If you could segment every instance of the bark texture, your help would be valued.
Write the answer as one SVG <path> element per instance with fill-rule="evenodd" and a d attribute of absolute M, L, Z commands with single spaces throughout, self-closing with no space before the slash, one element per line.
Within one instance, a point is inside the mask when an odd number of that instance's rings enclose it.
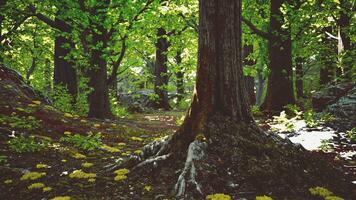
<path fill-rule="evenodd" d="M 320 54 L 321 65 L 320 68 L 320 77 L 319 82 L 321 86 L 328 84 L 334 79 L 335 72 L 336 66 L 336 51 L 337 49 L 335 45 L 334 47 L 334 41 L 330 38 L 328 36 L 326 32 L 331 33 L 332 33 L 332 28 L 333 27 L 329 26 L 328 27 L 324 27 L 322 31 L 323 31 L 322 46 Z"/>
<path fill-rule="evenodd" d="M 282 111 L 287 104 L 295 104 L 295 99 L 293 87 L 292 55 L 291 36 L 290 27 L 284 28 L 282 27 L 286 22 L 283 20 L 284 16 L 281 10 L 284 2 L 283 0 L 271 0 L 270 9 L 271 10 L 270 19 L 269 31 L 271 35 L 268 46 L 269 54 L 269 66 L 270 72 L 268 76 L 267 94 L 265 98 L 264 102 L 262 106 L 262 110 L 269 112 L 278 112 Z"/>
<path fill-rule="evenodd" d="M 156 53 L 155 74 L 155 84 L 154 88 L 156 96 L 159 98 L 155 99 L 155 107 L 159 109 L 163 109 L 168 110 L 170 109 L 168 98 L 168 93 L 166 88 L 168 84 L 169 78 L 167 72 L 168 72 L 167 65 L 168 59 L 167 55 L 169 46 L 169 43 L 167 39 L 167 34 L 165 29 L 163 28 L 159 28 L 157 32 L 157 35 L 158 39 L 156 43 Z"/>
<path fill-rule="evenodd" d="M 104 51 L 108 44 L 108 38 L 107 31 L 103 25 L 99 23 L 93 24 L 99 31 L 93 31 L 92 34 L 93 35 L 92 44 L 96 46 L 96 48 L 91 49 L 90 53 L 91 63 L 92 64 L 87 71 L 87 75 L 90 79 L 88 85 L 94 89 L 89 95 L 89 111 L 88 116 L 103 119 L 112 117 L 112 114 L 110 108 L 108 83 L 107 82 L 107 63 L 104 57 L 105 54 Z M 91 13 L 94 16 L 98 14 L 98 10 L 92 8 Z M 105 1 L 107 4 L 109 2 Z"/>
<path fill-rule="evenodd" d="M 251 106 L 254 105 L 255 105 L 256 101 L 255 88 L 255 79 L 253 76 L 247 75 L 245 78 L 246 88 Z M 249 55 L 253 53 L 253 45 L 245 45 L 243 48 L 242 52 L 243 56 L 243 63 L 244 67 L 254 67 L 252 66 L 256 64 L 255 60 L 248 58 Z"/>
<path fill-rule="evenodd" d="M 178 69 L 176 73 L 176 79 L 177 97 L 177 104 L 179 104 L 183 98 L 185 93 L 184 82 L 184 67 L 182 65 L 182 52 L 180 51 L 178 51 L 175 57 L 176 62 Z"/>

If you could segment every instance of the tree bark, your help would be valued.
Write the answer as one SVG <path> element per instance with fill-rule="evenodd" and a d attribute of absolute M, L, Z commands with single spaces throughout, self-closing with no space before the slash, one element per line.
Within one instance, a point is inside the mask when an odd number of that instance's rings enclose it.
<path fill-rule="evenodd" d="M 211 116 L 221 115 L 240 122 L 245 122 L 249 123 L 253 120 L 250 111 L 250 104 L 249 104 L 243 76 L 242 66 L 241 39 L 241 1 L 231 0 L 226 0 L 204 1 L 200 1 L 199 38 L 198 61 L 196 84 L 196 89 L 191 106 L 183 124 L 175 136 L 184 135 L 181 139 L 183 146 L 187 147 L 186 145 L 193 141 L 196 135 L 203 132 L 203 129 Z"/>
<path fill-rule="evenodd" d="M 247 75 L 248 76 L 244 76 L 246 85 L 246 88 L 251 106 L 254 105 L 255 105 L 256 101 L 255 88 L 255 80 L 253 76 Z M 246 58 L 253 52 L 253 45 L 245 45 L 243 48 L 242 52 L 243 56 L 243 61 L 244 67 L 253 67 L 253 64 L 254 66 L 256 62 L 254 60 Z"/>
<path fill-rule="evenodd" d="M 269 40 L 268 48 L 269 50 L 269 67 L 270 71 L 268 77 L 267 93 L 266 97 L 262 106 L 261 105 L 262 110 L 272 113 L 278 112 L 282 111 L 287 104 L 294 104 L 295 100 L 293 86 L 292 56 L 291 36 L 290 27 L 286 28 L 282 28 L 285 23 L 283 14 L 281 10 L 283 5 L 284 0 L 272 0 L 270 6 L 271 13 L 270 16 L 270 24 L 269 26 L 272 36 Z"/>
<path fill-rule="evenodd" d="M 107 31 L 102 24 L 94 24 L 98 31 L 92 31 L 92 37 L 93 35 L 92 43 L 96 48 L 91 49 L 91 55 L 90 57 L 91 61 L 91 65 L 87 72 L 89 79 L 88 85 L 93 89 L 88 98 L 89 102 L 89 110 L 88 117 L 101 118 L 99 119 L 111 118 L 112 116 L 109 99 L 109 90 L 107 80 L 107 62 L 104 56 L 104 50 L 107 46 L 108 42 Z M 93 9 L 91 15 L 95 16 L 98 14 L 96 9 Z"/>
<path fill-rule="evenodd" d="M 333 80 L 335 72 L 336 66 L 336 59 L 335 61 L 336 53 L 336 48 L 332 39 L 328 37 L 329 36 L 325 32 L 332 33 L 332 28 L 333 27 L 329 26 L 323 28 L 322 46 L 320 54 L 321 63 L 320 70 L 320 75 L 319 84 L 322 86 L 328 84 Z"/>
<path fill-rule="evenodd" d="M 159 28 L 157 34 L 158 38 L 156 44 L 156 53 L 155 74 L 155 84 L 154 89 L 156 96 L 157 94 L 157 99 L 155 99 L 155 108 L 160 109 L 169 110 L 170 108 L 168 98 L 168 93 L 166 88 L 169 80 L 167 72 L 167 65 L 168 59 L 167 55 L 169 46 L 169 43 L 167 39 L 167 34 L 165 29 L 163 28 Z"/>
<path fill-rule="evenodd" d="M 177 98 L 177 104 L 179 104 L 183 98 L 185 93 L 184 84 L 184 67 L 182 65 L 182 52 L 180 51 L 178 51 L 175 58 L 178 69 L 176 73 L 176 80 Z"/>
<path fill-rule="evenodd" d="M 67 57 L 70 53 L 71 49 L 75 48 L 74 47 L 74 43 L 69 39 L 63 36 L 56 36 L 55 38 L 54 61 L 54 85 L 57 86 L 64 86 L 72 96 L 74 100 L 75 99 L 77 95 L 78 87 L 77 76 L 77 72 L 73 62 L 68 59 Z"/>
<path fill-rule="evenodd" d="M 352 80 L 352 66 L 353 64 L 350 50 L 351 51 L 352 50 L 351 45 L 351 40 L 349 35 L 349 31 L 348 31 L 350 27 L 351 18 L 350 14 L 354 12 L 353 11 L 349 9 L 353 7 L 352 6 L 348 4 L 347 0 L 339 0 L 341 9 L 340 12 L 340 16 L 337 22 L 341 30 L 340 31 L 341 40 L 343 45 L 343 50 L 345 54 L 343 57 L 342 63 L 344 72 L 344 78 L 347 80 Z"/>
<path fill-rule="evenodd" d="M 159 162 L 172 159 L 164 163 L 165 172 L 169 171 L 172 175 L 165 179 L 170 180 L 179 172 L 178 180 L 174 187 L 177 199 L 204 199 L 209 194 L 220 193 L 231 194 L 231 199 L 246 198 L 243 194 L 246 187 L 259 194 L 271 192 L 280 199 L 296 199 L 295 197 L 310 195 L 308 191 L 309 187 L 326 180 L 331 183 L 333 189 L 342 188 L 343 192 L 349 190 L 351 184 L 346 183 L 329 165 L 319 165 L 315 158 L 301 149 L 272 134 L 266 134 L 257 127 L 251 115 L 243 74 L 241 47 L 241 0 L 199 0 L 199 28 L 198 61 L 196 89 L 191 106 L 181 127 L 173 136 L 160 142 L 156 141 L 144 147 L 143 152 L 139 157 L 139 164 L 131 170 L 136 170 L 151 163 L 156 170 Z M 187 156 L 182 166 L 182 154 Z M 324 169 L 327 175 L 320 174 L 320 169 Z M 152 167 L 146 171 L 153 172 Z M 154 173 L 158 176 L 163 173 Z M 269 187 L 274 188 L 269 192 Z"/>

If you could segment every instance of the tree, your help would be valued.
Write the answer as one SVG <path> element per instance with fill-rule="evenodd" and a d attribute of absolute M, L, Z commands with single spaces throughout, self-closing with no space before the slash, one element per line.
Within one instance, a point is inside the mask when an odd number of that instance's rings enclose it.
<path fill-rule="evenodd" d="M 41 13 L 37 12 L 37 8 L 31 5 L 30 8 L 31 12 L 40 20 L 59 32 L 55 37 L 54 58 L 54 74 L 53 78 L 55 86 L 61 86 L 65 87 L 72 96 L 74 102 L 77 95 L 78 90 L 77 71 L 73 62 L 68 57 L 70 53 L 74 48 L 74 42 L 70 38 L 71 33 L 72 35 L 73 28 L 62 18 L 65 13 L 65 4 L 61 4 L 57 6 L 58 10 L 56 14 L 55 20 L 53 20 Z"/>
<path fill-rule="evenodd" d="M 168 84 L 169 79 L 168 70 L 167 72 L 168 53 L 168 49 L 170 45 L 167 37 L 168 37 L 166 30 L 163 28 L 159 28 L 157 32 L 157 41 L 155 45 L 156 47 L 156 52 L 155 73 L 155 87 L 154 85 L 155 94 L 157 95 L 157 99 L 155 101 L 155 107 L 157 108 L 161 108 L 167 110 L 171 109 L 170 108 L 168 98 L 168 93 L 166 88 Z"/>
<path fill-rule="evenodd" d="M 264 101 L 261 107 L 264 110 L 270 112 L 278 112 L 284 109 L 287 104 L 294 104 L 295 102 L 293 83 L 292 56 L 292 46 L 290 25 L 285 21 L 285 17 L 282 11 L 283 9 L 283 5 L 288 4 L 281 0 L 272 0 L 270 4 L 270 14 L 269 29 L 267 33 L 259 29 L 247 19 L 243 18 L 243 20 L 248 27 L 255 33 L 268 40 L 268 45 L 269 63 L 268 67 L 270 71 L 268 76 L 267 93 Z M 283 93 L 283 95 L 279 94 Z"/>
<path fill-rule="evenodd" d="M 150 164 L 154 166 L 167 159 L 171 159 L 168 167 L 174 173 L 178 167 L 183 166 L 175 186 L 175 195 L 180 198 L 203 198 L 205 194 L 221 192 L 233 193 L 237 199 L 239 188 L 250 184 L 259 193 L 267 192 L 269 187 L 274 187 L 276 196 L 281 195 L 287 187 L 290 193 L 282 197 L 295 196 L 301 193 L 300 188 L 304 188 L 306 193 L 309 187 L 305 180 L 318 181 L 322 179 L 315 168 L 317 162 L 306 152 L 271 135 L 269 136 L 258 128 L 251 115 L 243 74 L 241 44 L 241 1 L 231 0 L 199 0 L 199 38 L 198 63 L 196 89 L 191 106 L 180 129 L 171 137 L 160 142 L 156 141 L 143 148 L 143 153 L 135 159 L 141 163 L 134 165 L 138 162 L 126 162 L 128 166 L 135 165 L 133 171 Z M 325 166 L 325 170 L 335 178 L 338 177 L 329 166 Z M 278 176 L 280 170 L 293 171 L 284 177 Z M 341 188 L 333 182 L 329 186 Z M 184 167 L 181 161 L 185 158 Z M 297 189 L 292 191 L 292 187 Z M 241 186 L 239 181 L 243 182 Z"/>

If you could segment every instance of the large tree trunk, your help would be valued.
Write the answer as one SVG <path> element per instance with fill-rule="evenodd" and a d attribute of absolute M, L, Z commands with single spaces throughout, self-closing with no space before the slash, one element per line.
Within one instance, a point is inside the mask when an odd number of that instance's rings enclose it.
<path fill-rule="evenodd" d="M 167 37 L 166 30 L 163 28 L 159 28 L 157 34 L 158 38 L 156 44 L 156 53 L 155 74 L 155 87 L 154 85 L 155 94 L 157 95 L 157 99 L 155 99 L 155 103 L 154 104 L 155 108 L 168 110 L 170 109 L 168 97 L 168 93 L 166 88 L 168 84 L 168 80 L 169 80 L 167 72 L 167 65 L 168 59 L 167 55 L 168 51 L 169 43 L 166 37 Z"/>
<path fill-rule="evenodd" d="M 97 48 L 91 49 L 91 65 L 89 70 L 88 68 L 87 74 L 90 79 L 88 85 L 93 89 L 88 98 L 89 100 L 89 110 L 88 117 L 100 118 L 101 119 L 107 118 L 111 118 L 112 116 L 109 99 L 109 88 L 107 82 L 107 63 L 104 56 L 104 50 L 107 46 L 108 41 L 106 29 L 100 24 L 96 25 L 98 31 L 92 31 L 93 39 L 92 43 Z M 97 14 L 96 11 L 93 11 L 93 15 Z"/>
<path fill-rule="evenodd" d="M 248 76 L 245 76 L 246 89 L 248 94 L 249 100 L 251 105 L 255 105 L 256 101 L 255 88 L 255 80 L 253 76 L 252 76 L 246 75 Z M 242 52 L 243 56 L 243 61 L 244 67 L 251 67 L 256 64 L 255 60 L 247 58 L 252 52 L 253 54 L 253 45 L 245 45 L 243 48 Z"/>
<path fill-rule="evenodd" d="M 64 86 L 72 96 L 74 102 L 77 95 L 78 90 L 77 73 L 74 63 L 67 58 L 74 47 L 74 43 L 69 39 L 64 36 L 59 35 L 55 37 L 54 62 L 54 85 Z M 59 19 L 57 17 L 55 21 L 59 28 L 60 26 L 64 29 L 68 29 L 66 23 Z"/>
<path fill-rule="evenodd" d="M 176 80 L 177 98 L 177 104 L 179 104 L 183 98 L 185 93 L 184 84 L 184 67 L 182 65 L 182 52 L 180 51 L 178 51 L 175 58 L 178 69 L 176 72 Z"/>
<path fill-rule="evenodd" d="M 319 168 L 316 159 L 301 148 L 297 147 L 274 135 L 268 135 L 258 128 L 251 115 L 243 74 L 241 48 L 241 0 L 199 0 L 199 38 L 198 63 L 196 89 L 191 106 L 181 127 L 173 136 L 160 142 L 156 141 L 144 147 L 143 152 L 138 158 L 139 163 L 131 170 L 146 169 L 145 174 L 152 174 L 153 179 L 158 177 L 161 187 L 165 187 L 173 178 L 178 178 L 175 174 L 179 172 L 178 180 L 174 187 L 175 195 L 179 199 L 205 199 L 206 194 L 223 193 L 231 194 L 232 199 L 244 198 L 253 200 L 256 194 L 267 194 L 272 192 L 274 199 L 297 199 L 301 196 L 309 196 L 309 187 L 322 183 L 328 188 L 344 192 L 348 190 L 350 186 L 338 178 L 340 174 L 334 172 L 330 166 L 324 165 Z M 162 163 L 169 166 L 164 167 L 164 173 L 156 168 Z M 142 179 L 142 173 L 136 172 L 129 174 Z M 250 196 L 246 196 L 246 191 L 256 191 Z M 129 167 L 136 162 L 126 162 Z M 170 162 L 162 162 L 168 158 Z M 149 164 L 156 170 L 152 171 Z"/>
<path fill-rule="evenodd" d="M 284 23 L 285 25 L 284 16 L 282 12 L 283 0 L 272 0 L 270 7 L 271 12 L 270 17 L 270 32 L 272 35 L 269 41 L 268 47 L 269 53 L 269 67 L 270 71 L 268 77 L 267 94 L 264 102 L 262 106 L 262 110 L 273 113 L 282 111 L 287 104 L 294 104 L 295 100 L 293 86 L 292 56 L 291 35 L 290 31 L 290 27 L 286 28 L 283 28 Z"/>

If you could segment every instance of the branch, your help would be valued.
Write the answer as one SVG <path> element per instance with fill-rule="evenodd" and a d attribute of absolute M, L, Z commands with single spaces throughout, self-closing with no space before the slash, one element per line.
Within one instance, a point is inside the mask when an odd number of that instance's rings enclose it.
<path fill-rule="evenodd" d="M 107 80 L 107 84 L 110 85 L 115 79 L 116 78 L 118 69 L 121 64 L 122 61 L 126 52 L 127 47 L 126 44 L 126 40 L 128 37 L 128 33 L 127 33 L 121 38 L 122 44 L 122 46 L 119 57 L 117 61 L 113 63 L 113 69 L 111 74 Z M 148 9 L 150 5 L 155 1 L 153 0 L 147 0 L 146 4 L 139 10 L 129 23 L 129 24 L 126 29 L 126 30 L 130 30 L 133 26 L 134 22 L 137 21 L 141 14 Z"/>
<path fill-rule="evenodd" d="M 171 31 L 166 34 L 167 36 L 178 35 L 182 34 L 188 27 L 189 26 L 185 26 L 184 28 L 177 32 L 176 33 L 176 29 L 175 29 Z"/>
<path fill-rule="evenodd" d="M 122 61 L 126 52 L 127 47 L 126 45 L 126 41 L 125 37 L 122 41 L 122 45 L 121 50 L 119 57 L 117 61 L 113 63 L 113 69 L 111 74 L 107 80 L 107 84 L 109 85 L 112 84 L 115 79 L 116 78 L 118 69 L 121 64 Z"/>
<path fill-rule="evenodd" d="M 330 33 L 326 31 L 324 32 L 331 38 L 337 40 L 341 39 L 340 38 L 335 36 Z"/>
<path fill-rule="evenodd" d="M 70 27 L 67 23 L 62 20 L 53 20 L 46 16 L 41 13 L 37 13 L 37 10 L 35 6 L 31 5 L 29 7 L 30 10 L 37 18 L 51 27 L 55 29 L 57 29 L 63 32 L 67 32 L 67 33 L 71 32 L 71 28 Z"/>
<path fill-rule="evenodd" d="M 20 20 L 16 22 L 14 26 L 13 26 L 11 30 L 10 30 L 5 34 L 1 35 L 0 33 L 0 42 L 1 42 L 12 34 L 31 16 L 29 14 L 28 16 L 26 16 Z"/>
<path fill-rule="evenodd" d="M 242 16 L 242 21 L 249 27 L 252 32 L 264 38 L 265 39 L 270 40 L 271 38 L 271 34 L 267 32 L 265 32 L 257 28 L 252 22 L 248 20 L 243 17 Z"/>
<path fill-rule="evenodd" d="M 193 20 L 189 20 L 181 13 L 179 13 L 179 16 L 181 16 L 185 22 L 186 22 L 189 27 L 193 28 L 196 33 L 199 33 L 199 28 L 197 23 Z"/>

